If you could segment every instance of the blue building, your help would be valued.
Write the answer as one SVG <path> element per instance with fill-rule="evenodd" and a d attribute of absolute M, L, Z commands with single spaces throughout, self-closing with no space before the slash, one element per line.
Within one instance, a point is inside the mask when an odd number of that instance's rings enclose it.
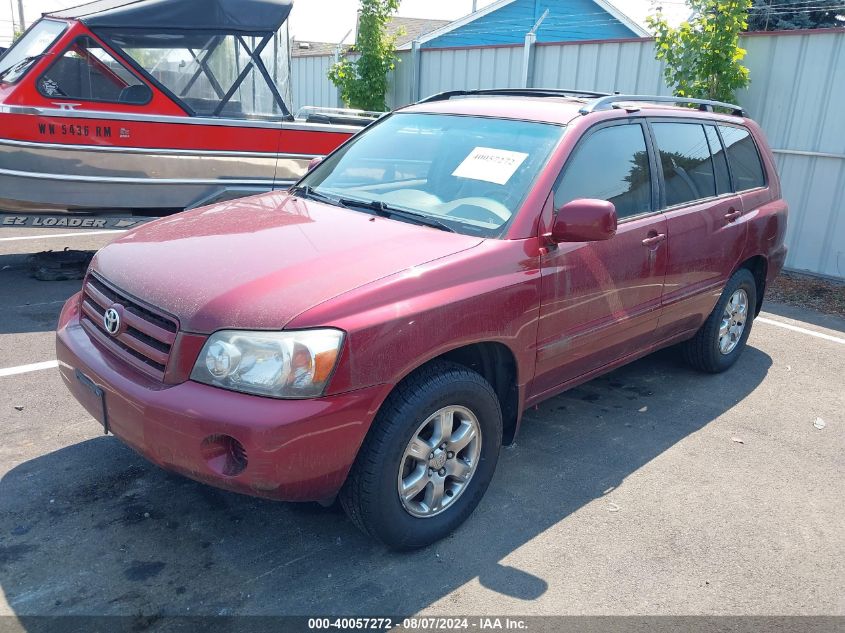
<path fill-rule="evenodd" d="M 537 31 L 537 42 L 577 41 L 645 37 L 649 35 L 643 28 L 606 0 L 499 0 L 473 13 L 426 34 L 418 39 L 422 48 L 435 48 L 519 44 L 523 42 L 526 34 L 548 9 L 547 15 Z M 409 43 L 399 48 L 411 48 Z"/>

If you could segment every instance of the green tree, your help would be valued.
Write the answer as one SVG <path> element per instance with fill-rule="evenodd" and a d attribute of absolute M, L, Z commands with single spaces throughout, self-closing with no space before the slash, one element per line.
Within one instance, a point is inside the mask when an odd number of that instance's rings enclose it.
<path fill-rule="evenodd" d="M 711 99 L 730 102 L 735 101 L 735 92 L 749 84 L 749 70 L 740 63 L 747 52 L 739 46 L 739 34 L 747 28 L 747 14 L 753 0 L 686 0 L 692 14 L 690 19 L 675 28 L 669 26 L 662 13 L 662 8 L 658 6 L 655 14 L 646 19 L 656 36 L 656 58 L 666 62 L 664 74 L 667 84 L 672 87 L 676 96 Z"/>
<path fill-rule="evenodd" d="M 360 0 L 357 41 L 354 50 L 361 55 L 354 61 L 345 58 L 334 64 L 329 70 L 328 77 L 339 89 L 341 98 L 347 106 L 366 110 L 383 111 L 387 109 L 385 98 L 388 86 L 387 74 L 394 69 L 398 59 L 395 54 L 395 37 L 387 34 L 386 24 L 392 14 L 398 9 L 400 0 Z"/>
<path fill-rule="evenodd" d="M 845 27 L 845 0 L 800 0 L 789 2 L 781 0 L 754 0 L 753 5 L 749 11 L 747 31 L 765 31 L 807 29 L 837 27 Z"/>

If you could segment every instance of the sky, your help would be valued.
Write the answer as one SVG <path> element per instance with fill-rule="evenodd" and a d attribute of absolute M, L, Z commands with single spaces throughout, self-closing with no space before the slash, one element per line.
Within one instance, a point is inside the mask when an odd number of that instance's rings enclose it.
<path fill-rule="evenodd" d="M 358 0 L 296 0 L 290 19 L 290 30 L 292 35 L 301 40 L 337 42 L 355 25 Z M 473 0 L 402 0 L 398 15 L 412 17 L 453 20 L 471 12 Z M 23 0 L 25 18 L 28 25 L 44 12 L 81 4 L 86 0 Z M 17 0 L 0 0 L 0 46 L 7 46 L 11 40 L 13 20 L 17 23 Z M 614 5 L 640 23 L 651 11 L 651 0 L 613 0 Z M 686 11 L 681 0 L 662 0 L 662 4 L 670 18 L 683 19 Z M 478 9 L 490 4 L 493 0 L 478 0 Z M 345 41 L 353 42 L 354 34 Z"/>

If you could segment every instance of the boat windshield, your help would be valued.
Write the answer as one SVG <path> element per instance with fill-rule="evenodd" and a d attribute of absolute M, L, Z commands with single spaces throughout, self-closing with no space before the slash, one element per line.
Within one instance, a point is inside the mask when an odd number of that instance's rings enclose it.
<path fill-rule="evenodd" d="M 406 220 L 412 215 L 427 223 L 458 232 L 489 237 L 500 236 L 522 203 L 564 132 L 563 125 L 488 117 L 400 112 L 390 116 L 354 137 L 309 173 L 293 190 L 295 194 L 350 208 Z"/>
<path fill-rule="evenodd" d="M 0 58 L 0 81 L 7 83 L 14 83 L 24 76 L 31 66 L 45 53 L 64 31 L 67 27 L 67 23 L 44 19 L 34 25 L 8 50 Z"/>
<path fill-rule="evenodd" d="M 195 115 L 231 118 L 250 118 L 261 117 L 280 118 L 290 116 L 286 104 L 290 102 L 289 67 L 286 23 L 278 31 L 258 36 L 219 32 L 163 32 L 148 30 L 103 29 L 98 31 L 113 45 L 120 49 L 144 71 L 174 96 Z"/>

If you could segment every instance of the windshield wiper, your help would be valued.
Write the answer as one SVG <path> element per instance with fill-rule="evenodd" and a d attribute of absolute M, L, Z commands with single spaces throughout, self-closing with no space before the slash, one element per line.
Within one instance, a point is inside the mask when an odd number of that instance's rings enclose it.
<path fill-rule="evenodd" d="M 450 232 L 456 232 L 453 228 L 441 221 L 426 215 L 390 206 L 382 201 L 374 200 L 369 201 L 352 198 L 336 198 L 317 191 L 311 185 L 300 185 L 289 189 L 291 194 L 307 199 L 311 199 L 346 208 L 355 207 L 370 210 L 383 217 L 393 217 L 402 218 L 415 223 Z"/>
<path fill-rule="evenodd" d="M 376 200 L 367 201 L 351 198 L 339 198 L 338 202 L 343 205 L 349 207 L 355 207 L 372 210 L 379 216 L 391 218 L 392 217 L 402 218 L 415 223 L 431 227 L 450 232 L 455 232 L 455 230 L 443 222 L 432 217 L 419 213 L 390 206 L 382 201 Z"/>
<path fill-rule="evenodd" d="M 34 55 L 32 56 L 25 57 L 18 62 L 0 72 L 0 80 L 4 79 L 6 76 L 14 71 L 19 73 L 30 66 L 33 62 L 41 57 L 41 55 Z"/>
<path fill-rule="evenodd" d="M 311 185 L 302 185 L 300 186 L 293 187 L 288 191 L 292 194 L 303 198 L 316 200 L 337 206 L 343 206 L 341 202 L 336 198 L 327 195 L 317 191 Z"/>

